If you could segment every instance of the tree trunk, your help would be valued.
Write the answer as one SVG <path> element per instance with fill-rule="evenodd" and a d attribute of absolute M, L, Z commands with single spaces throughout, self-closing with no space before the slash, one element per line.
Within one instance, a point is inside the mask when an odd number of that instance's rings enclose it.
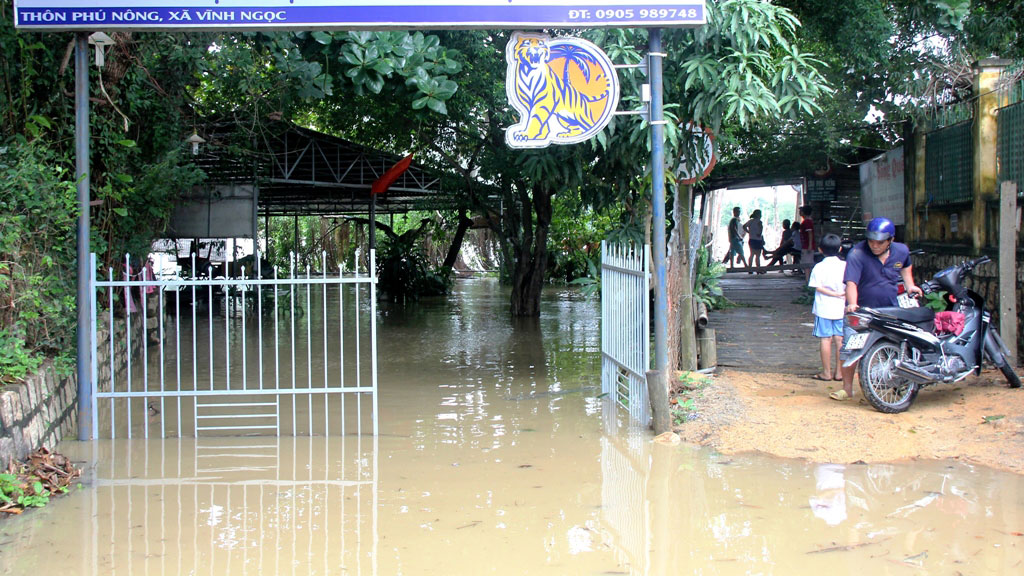
<path fill-rule="evenodd" d="M 552 215 L 551 194 L 542 184 L 535 184 L 533 188 L 532 201 L 532 208 L 536 218 L 535 228 L 527 225 L 530 219 L 528 204 L 524 203 L 524 235 L 521 242 L 515 249 L 516 256 L 512 281 L 511 310 L 512 316 L 540 316 L 540 300 L 547 260 L 546 244 Z"/>
<path fill-rule="evenodd" d="M 474 222 L 467 217 L 464 209 L 459 212 L 459 220 L 457 229 L 444 261 L 441 267 L 441 271 L 445 278 L 449 278 L 459 255 L 464 239 L 465 233 Z"/>
<path fill-rule="evenodd" d="M 667 264 L 668 319 L 667 336 L 667 365 L 672 369 L 692 371 L 697 369 L 696 339 L 694 317 L 694 307 L 689 264 L 689 230 L 690 216 L 688 208 L 690 204 L 691 187 L 687 185 L 677 190 L 673 201 L 673 213 L 675 225 L 668 243 L 669 253 Z"/>

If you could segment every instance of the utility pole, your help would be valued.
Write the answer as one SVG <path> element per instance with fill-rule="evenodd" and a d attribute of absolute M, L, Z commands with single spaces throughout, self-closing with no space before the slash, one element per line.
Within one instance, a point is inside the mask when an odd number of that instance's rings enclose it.
<path fill-rule="evenodd" d="M 653 217 L 652 228 L 655 297 L 654 301 L 655 369 L 647 374 L 647 385 L 652 408 L 655 434 L 659 434 L 670 430 L 671 424 L 668 414 L 667 380 L 668 376 L 667 347 L 668 302 L 666 265 L 664 139 L 662 58 L 666 55 L 662 51 L 661 30 L 653 27 L 649 32 L 649 78 L 651 86 L 650 124 L 651 128 L 651 160 Z"/>
<path fill-rule="evenodd" d="M 75 43 L 75 122 L 76 176 L 77 198 L 79 210 L 77 233 L 77 358 L 76 362 L 78 419 L 78 440 L 92 440 L 93 403 L 92 390 L 92 352 L 90 344 L 92 332 L 91 308 L 90 233 L 90 168 L 89 129 L 88 34 L 81 32 L 76 34 Z"/>

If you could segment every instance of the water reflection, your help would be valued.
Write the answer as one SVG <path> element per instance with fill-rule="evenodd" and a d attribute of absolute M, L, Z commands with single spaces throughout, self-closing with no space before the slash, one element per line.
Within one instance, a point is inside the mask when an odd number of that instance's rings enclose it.
<path fill-rule="evenodd" d="M 628 428 L 626 415 L 599 397 L 597 308 L 571 291 L 550 291 L 537 325 L 523 331 L 504 315 L 507 295 L 494 282 L 460 283 L 451 305 L 427 301 L 411 307 L 385 307 L 380 331 L 381 437 L 252 438 L 66 443 L 61 450 L 88 464 L 87 486 L 41 510 L 0 523 L 0 573 L 153 574 L 678 574 L 761 574 L 878 573 L 1002 574 L 1019 572 L 1024 561 L 1024 500 L 1021 477 L 953 463 L 819 465 L 747 455 L 727 457 L 705 450 L 652 444 L 648 434 Z"/>
<path fill-rule="evenodd" d="M 844 476 L 845 466 L 838 464 L 826 464 L 816 465 L 814 472 L 816 494 L 809 499 L 809 504 L 814 515 L 823 520 L 830 526 L 835 526 L 847 519 L 846 502 L 846 484 Z"/>
<path fill-rule="evenodd" d="M 835 465 L 773 460 L 753 455 L 727 457 L 696 449 L 680 449 L 608 436 L 602 438 L 603 518 L 621 546 L 620 555 L 639 574 L 675 573 L 679 566 L 699 567 L 700 574 L 817 574 L 825 572 L 856 573 L 901 573 L 915 567 L 929 573 L 998 574 L 1018 572 L 1024 559 L 1022 480 L 1014 475 L 949 462 Z"/>

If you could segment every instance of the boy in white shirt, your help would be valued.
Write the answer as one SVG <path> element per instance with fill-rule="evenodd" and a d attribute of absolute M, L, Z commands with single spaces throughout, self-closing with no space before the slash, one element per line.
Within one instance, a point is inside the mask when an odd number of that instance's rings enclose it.
<path fill-rule="evenodd" d="M 845 289 L 843 281 L 846 263 L 837 256 L 841 246 L 841 239 L 836 234 L 827 234 L 822 238 L 819 248 L 825 257 L 822 261 L 815 265 L 811 271 L 808 285 L 816 290 L 812 312 L 815 316 L 814 335 L 820 339 L 820 349 L 823 371 L 814 377 L 819 380 L 842 381 L 841 368 L 838 355 L 842 342 L 845 301 Z M 836 362 L 833 370 L 831 361 L 833 347 L 836 352 Z M 840 391 L 848 398 L 844 390 L 838 390 L 831 395 L 834 399 L 842 400 L 847 398 L 835 398 Z"/>

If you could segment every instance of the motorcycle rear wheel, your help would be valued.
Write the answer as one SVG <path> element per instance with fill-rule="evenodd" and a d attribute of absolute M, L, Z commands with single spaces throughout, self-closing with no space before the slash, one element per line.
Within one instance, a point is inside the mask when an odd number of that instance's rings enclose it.
<path fill-rule="evenodd" d="M 896 364 L 900 355 L 900 348 L 894 343 L 882 340 L 872 346 L 861 360 L 859 370 L 861 388 L 868 402 L 877 410 L 884 413 L 900 413 L 908 410 L 916 398 L 919 388 L 917 384 L 896 374 Z"/>

